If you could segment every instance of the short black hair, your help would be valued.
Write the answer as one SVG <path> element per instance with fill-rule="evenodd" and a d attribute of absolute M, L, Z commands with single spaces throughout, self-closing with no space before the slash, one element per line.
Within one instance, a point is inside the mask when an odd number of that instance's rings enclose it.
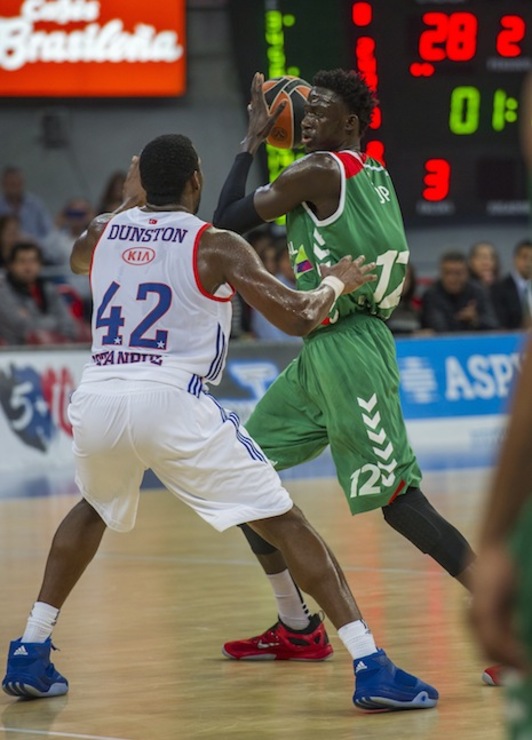
<path fill-rule="evenodd" d="M 178 134 L 169 134 L 160 136 L 149 142 L 143 149 L 140 156 L 139 167 L 141 182 L 147 194 L 147 202 L 156 205 L 164 205 L 175 202 L 181 197 L 186 184 L 190 179 L 195 171 L 199 170 L 199 162 L 198 155 L 191 141 L 188 137 Z"/>
<path fill-rule="evenodd" d="M 458 262 L 463 264 L 467 264 L 467 260 L 465 254 L 457 250 L 449 250 L 443 254 L 440 258 L 440 265 L 444 263 L 451 262 Z"/>
<path fill-rule="evenodd" d="M 7 265 L 12 264 L 16 259 L 19 253 L 24 252 L 31 251 L 35 252 L 38 258 L 41 263 L 43 262 L 43 258 L 42 251 L 38 244 L 34 242 L 30 241 L 22 241 L 14 244 L 9 253 L 6 261 Z"/>
<path fill-rule="evenodd" d="M 350 112 L 356 114 L 359 120 L 361 136 L 365 131 L 371 122 L 372 113 L 378 103 L 377 98 L 362 76 L 353 70 L 336 69 L 332 70 L 322 70 L 316 73 L 313 79 L 313 86 L 330 90 L 340 97 Z"/>
<path fill-rule="evenodd" d="M 514 247 L 513 255 L 516 256 L 524 249 L 527 249 L 532 248 L 532 241 L 531 239 L 527 239 L 525 238 L 516 244 L 515 249 Z"/>

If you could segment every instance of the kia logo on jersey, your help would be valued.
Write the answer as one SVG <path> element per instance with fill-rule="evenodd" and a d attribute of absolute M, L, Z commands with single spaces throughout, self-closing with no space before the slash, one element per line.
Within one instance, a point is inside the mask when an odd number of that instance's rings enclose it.
<path fill-rule="evenodd" d="M 122 258 L 126 263 L 134 265 L 144 265 L 150 263 L 155 259 L 156 253 L 154 249 L 147 247 L 140 247 L 136 248 L 129 248 L 122 252 Z"/>

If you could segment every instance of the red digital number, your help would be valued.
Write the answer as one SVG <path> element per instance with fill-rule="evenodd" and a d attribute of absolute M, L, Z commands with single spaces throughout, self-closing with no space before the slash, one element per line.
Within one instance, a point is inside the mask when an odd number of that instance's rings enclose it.
<path fill-rule="evenodd" d="M 375 92 L 378 86 L 377 60 L 375 54 L 375 41 L 372 37 L 366 36 L 362 36 L 357 39 L 355 50 L 357 69 L 363 76 L 368 86 Z"/>
<path fill-rule="evenodd" d="M 385 151 L 383 142 L 378 140 L 373 140 L 368 142 L 366 146 L 366 154 L 370 157 L 380 162 L 384 166 L 386 166 L 385 159 Z"/>
<path fill-rule="evenodd" d="M 435 202 L 444 200 L 448 195 L 450 187 L 451 165 L 446 159 L 430 159 L 425 162 L 425 174 L 423 181 L 425 187 L 423 191 L 423 198 L 428 201 Z"/>
<path fill-rule="evenodd" d="M 500 24 L 502 28 L 497 37 L 496 48 L 499 55 L 503 57 L 517 57 L 522 54 L 522 50 L 520 44 L 524 37 L 526 32 L 526 24 L 522 17 L 515 15 L 506 15 L 501 18 Z"/>
<path fill-rule="evenodd" d="M 423 21 L 429 28 L 421 33 L 419 41 L 419 53 L 422 60 L 430 62 L 442 61 L 446 59 L 453 61 L 469 61 L 475 56 L 477 47 L 478 20 L 474 14 L 466 12 L 457 12 L 449 14 L 441 12 L 427 12 L 422 16 Z"/>

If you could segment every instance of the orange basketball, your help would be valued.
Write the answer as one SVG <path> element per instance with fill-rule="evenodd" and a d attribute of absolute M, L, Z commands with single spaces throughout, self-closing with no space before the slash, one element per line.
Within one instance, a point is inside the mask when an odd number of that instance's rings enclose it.
<path fill-rule="evenodd" d="M 304 107 L 312 85 L 297 77 L 285 76 L 268 80 L 263 83 L 263 90 L 269 110 L 274 111 L 283 101 L 287 103 L 270 134 L 267 139 L 268 143 L 277 148 L 284 149 L 296 148 L 301 142 L 301 125 L 304 115 Z"/>

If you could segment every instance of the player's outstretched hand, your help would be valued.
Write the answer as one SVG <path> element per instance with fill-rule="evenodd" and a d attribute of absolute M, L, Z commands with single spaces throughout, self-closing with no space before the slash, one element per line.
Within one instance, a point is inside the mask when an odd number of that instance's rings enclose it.
<path fill-rule="evenodd" d="M 282 103 L 278 106 L 273 114 L 271 114 L 265 99 L 263 91 L 264 75 L 257 72 L 254 76 L 251 87 L 251 100 L 247 107 L 249 119 L 247 135 L 242 143 L 245 149 L 254 154 L 260 145 L 269 135 L 275 123 L 285 107 L 286 103 Z"/>
<path fill-rule="evenodd" d="M 345 285 L 342 295 L 353 292 L 365 284 L 377 280 L 377 275 L 371 271 L 377 267 L 375 262 L 365 264 L 365 258 L 363 255 L 353 260 L 351 256 L 345 256 L 337 263 L 331 266 L 320 265 L 320 269 L 322 277 L 330 275 L 340 279 Z"/>
<path fill-rule="evenodd" d="M 134 155 L 131 160 L 128 172 L 123 187 L 123 198 L 124 202 L 134 203 L 139 206 L 145 205 L 146 201 L 146 193 L 141 184 L 139 168 L 139 156 Z"/>

